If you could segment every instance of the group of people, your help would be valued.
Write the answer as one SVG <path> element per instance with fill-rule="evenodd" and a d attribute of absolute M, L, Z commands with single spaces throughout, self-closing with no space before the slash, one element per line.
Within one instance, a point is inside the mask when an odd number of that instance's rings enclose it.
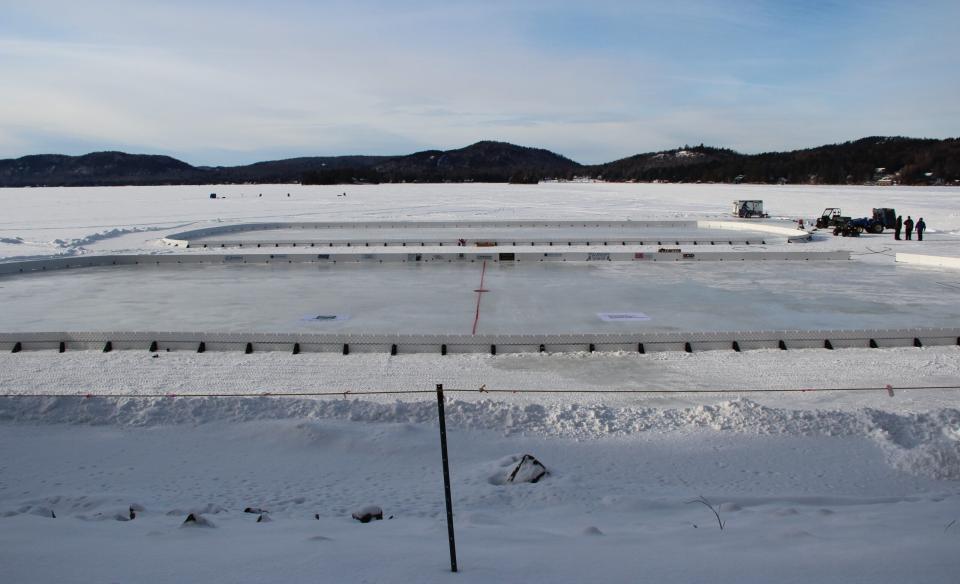
<path fill-rule="evenodd" d="M 897 216 L 895 227 L 895 240 L 901 240 L 901 231 L 905 229 L 905 240 L 911 240 L 914 229 L 916 232 L 918 241 L 923 241 L 923 234 L 926 229 L 926 225 L 922 217 L 915 223 L 909 215 L 905 221 L 904 221 L 901 216 Z"/>

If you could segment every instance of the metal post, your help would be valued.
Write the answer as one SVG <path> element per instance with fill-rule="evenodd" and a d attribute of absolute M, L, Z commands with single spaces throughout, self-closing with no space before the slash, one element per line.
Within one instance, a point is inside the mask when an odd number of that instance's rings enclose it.
<path fill-rule="evenodd" d="M 446 512 L 450 555 L 451 571 L 458 572 L 457 564 L 452 505 L 450 479 L 448 461 L 445 420 L 443 388 L 442 384 L 436 384 L 441 445 L 442 465 L 444 484 Z"/>

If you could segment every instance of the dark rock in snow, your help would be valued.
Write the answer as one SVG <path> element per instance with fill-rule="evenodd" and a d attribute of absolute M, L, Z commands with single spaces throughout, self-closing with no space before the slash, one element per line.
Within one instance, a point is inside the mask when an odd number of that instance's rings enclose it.
<path fill-rule="evenodd" d="M 257 507 L 248 507 L 244 509 L 244 513 L 257 514 L 269 513 L 267 511 Z"/>
<path fill-rule="evenodd" d="M 190 513 L 180 527 L 215 527 L 215 525 L 208 519 L 197 513 Z"/>
<path fill-rule="evenodd" d="M 362 523 L 368 523 L 373 520 L 383 520 L 383 510 L 378 506 L 372 505 L 363 508 L 353 513 L 352 517 Z"/>
<path fill-rule="evenodd" d="M 271 522 L 272 520 L 267 512 L 264 512 L 258 516 L 257 523 L 262 523 Z"/>

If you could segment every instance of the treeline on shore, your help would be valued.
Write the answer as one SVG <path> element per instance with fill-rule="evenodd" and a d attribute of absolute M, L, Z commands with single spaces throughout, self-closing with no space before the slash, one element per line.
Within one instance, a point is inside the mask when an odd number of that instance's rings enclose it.
<path fill-rule="evenodd" d="M 787 152 L 743 154 L 728 149 L 687 145 L 671 150 L 641 154 L 603 164 L 583 165 L 549 150 L 524 147 L 502 142 L 485 141 L 452 151 L 430 150 L 402 156 L 347 156 L 294 158 L 232 167 L 193 166 L 168 156 L 99 152 L 81 156 L 37 155 L 0 161 L 0 187 L 266 183 L 353 184 L 392 182 L 490 182 L 530 184 L 549 179 L 568 180 L 578 177 L 608 181 L 800 184 L 861 184 L 960 185 L 960 139 L 924 139 L 897 137 L 872 137 L 849 142 Z"/>

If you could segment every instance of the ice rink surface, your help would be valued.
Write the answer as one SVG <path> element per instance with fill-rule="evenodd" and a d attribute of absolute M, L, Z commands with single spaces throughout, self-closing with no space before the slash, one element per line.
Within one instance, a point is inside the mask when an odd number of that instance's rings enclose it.
<path fill-rule="evenodd" d="M 669 244 L 678 240 L 715 240 L 721 243 L 731 239 L 772 240 L 782 240 L 786 238 L 759 231 L 740 231 L 732 232 L 728 230 L 692 227 L 647 227 L 625 228 L 588 226 L 590 227 L 428 227 L 406 228 L 389 227 L 375 228 L 285 228 L 230 232 L 196 237 L 197 243 L 214 240 L 225 240 L 246 242 L 269 241 L 274 242 L 316 240 L 339 241 L 365 239 L 375 242 L 379 240 L 403 240 L 414 242 L 419 238 L 457 240 L 462 238 L 471 242 L 482 241 L 507 241 L 516 242 L 549 240 L 560 242 L 568 239 L 579 240 L 602 239 L 615 240 L 619 238 L 631 239 L 642 238 L 653 243 L 660 241 Z"/>
<path fill-rule="evenodd" d="M 484 275 L 477 334 L 538 334 L 688 331 L 782 330 L 933 327 L 960 320 L 960 284 L 939 271 L 891 264 L 872 265 L 849 261 L 750 261 L 746 262 L 660 263 L 492 263 L 371 264 L 177 265 L 84 268 L 1 277 L 5 308 L 0 315 L 0 329 L 7 331 L 79 330 L 88 331 L 186 330 L 191 331 L 326 332 L 470 334 L 476 314 L 477 292 Z M 649 321 L 607 322 L 598 316 L 605 313 L 643 313 Z"/>

